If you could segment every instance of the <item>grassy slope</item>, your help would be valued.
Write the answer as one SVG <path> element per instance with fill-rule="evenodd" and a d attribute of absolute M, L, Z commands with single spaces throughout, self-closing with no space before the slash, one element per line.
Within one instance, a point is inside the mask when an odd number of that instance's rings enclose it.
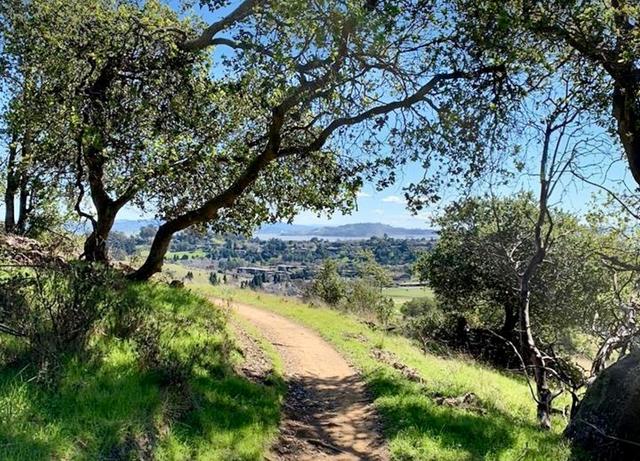
<path fill-rule="evenodd" d="M 383 290 L 384 295 L 392 298 L 397 305 L 400 305 L 404 303 L 413 299 L 422 298 L 433 298 L 433 293 L 430 288 L 420 287 L 390 287 Z"/>
<path fill-rule="evenodd" d="M 90 365 L 71 358 L 63 364 L 60 383 L 57 388 L 48 390 L 31 379 L 33 372 L 29 368 L 15 367 L 0 368 L 0 460 L 26 460 L 65 459 L 82 460 L 105 459 L 126 459 L 127 450 L 135 444 L 147 447 L 155 459 L 180 460 L 259 460 L 277 432 L 280 404 L 283 390 L 281 386 L 260 386 L 234 375 L 222 353 L 228 338 L 211 326 L 223 314 L 200 298 L 185 291 L 149 285 L 129 287 L 128 296 L 150 303 L 152 308 L 176 316 L 189 326 L 171 335 L 164 346 L 180 354 L 192 348 L 208 347 L 211 352 L 202 365 L 197 366 L 189 379 L 189 394 L 193 404 L 186 408 L 184 395 L 165 385 L 157 373 L 141 371 L 130 343 L 101 337 L 93 346 L 105 352 Z"/>
<path fill-rule="evenodd" d="M 376 333 L 352 317 L 329 309 L 308 306 L 296 300 L 282 298 L 252 291 L 202 285 L 197 288 L 202 292 L 262 307 L 289 317 L 316 330 L 341 351 L 361 370 L 375 398 L 375 403 L 385 422 L 385 431 L 395 460 L 447 461 L 482 460 L 557 461 L 569 459 L 569 449 L 559 435 L 563 422 L 558 420 L 552 433 L 543 433 L 537 429 L 534 408 L 527 386 L 522 380 L 502 374 L 467 360 L 445 359 L 421 353 L 408 339 Z M 424 387 L 402 378 L 397 371 L 372 359 L 370 349 L 377 346 L 393 352 L 404 363 L 418 370 L 427 381 Z M 479 397 L 486 411 L 483 415 L 472 411 L 435 405 L 430 395 L 458 396 L 471 391 Z"/>

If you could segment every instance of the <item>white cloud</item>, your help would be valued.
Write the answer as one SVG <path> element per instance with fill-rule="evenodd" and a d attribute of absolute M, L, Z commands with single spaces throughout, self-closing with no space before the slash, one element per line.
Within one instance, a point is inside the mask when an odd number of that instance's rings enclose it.
<path fill-rule="evenodd" d="M 368 193 L 363 191 L 360 191 L 356 194 L 358 198 L 364 198 L 371 197 L 371 194 Z"/>
<path fill-rule="evenodd" d="M 391 195 L 382 199 L 383 202 L 389 203 L 404 204 L 405 200 L 401 197 L 396 195 Z"/>
<path fill-rule="evenodd" d="M 384 210 L 380 209 L 374 209 L 373 212 L 378 215 L 382 215 L 384 214 Z"/>

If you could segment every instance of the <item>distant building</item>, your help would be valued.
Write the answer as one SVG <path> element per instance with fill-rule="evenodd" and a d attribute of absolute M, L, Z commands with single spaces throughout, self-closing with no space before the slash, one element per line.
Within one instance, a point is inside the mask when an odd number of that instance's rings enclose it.
<path fill-rule="evenodd" d="M 281 272 L 288 272 L 300 269 L 300 266 L 296 265 L 295 265 L 280 264 L 276 266 L 276 271 Z"/>
<path fill-rule="evenodd" d="M 248 274 L 252 275 L 259 274 L 269 274 L 274 272 L 273 269 L 268 268 L 254 267 L 239 267 L 235 270 L 241 274 Z"/>

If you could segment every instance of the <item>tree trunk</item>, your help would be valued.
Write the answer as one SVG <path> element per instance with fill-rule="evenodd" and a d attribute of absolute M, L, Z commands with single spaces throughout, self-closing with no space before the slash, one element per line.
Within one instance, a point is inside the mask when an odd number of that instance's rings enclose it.
<path fill-rule="evenodd" d="M 148 280 L 153 274 L 160 272 L 173 235 L 193 225 L 210 221 L 216 218 L 220 209 L 233 206 L 235 202 L 257 179 L 261 172 L 265 168 L 276 158 L 280 145 L 280 133 L 284 120 L 284 114 L 281 109 L 274 109 L 269 141 L 263 152 L 251 161 L 243 172 L 227 189 L 208 200 L 198 208 L 187 212 L 171 220 L 160 226 L 155 236 L 148 256 L 144 264 L 136 271 L 129 275 L 129 279 L 139 281 Z"/>
<path fill-rule="evenodd" d="M 30 179 L 29 173 L 32 154 L 32 134 L 31 127 L 27 124 L 21 142 L 21 156 L 20 165 L 15 165 L 14 172 L 13 171 L 16 188 L 14 192 L 20 191 L 19 200 L 18 220 L 15 226 L 15 232 L 21 235 L 25 235 L 27 228 L 28 216 L 30 211 L 29 206 L 29 185 Z"/>
<path fill-rule="evenodd" d="M 511 340 L 516 338 L 514 334 L 515 330 L 518 325 L 518 317 L 517 310 L 512 306 L 505 306 L 505 316 L 503 325 L 501 329 L 501 335 L 505 338 Z"/>
<path fill-rule="evenodd" d="M 108 253 L 107 240 L 116 218 L 117 213 L 119 209 L 111 205 L 108 205 L 98 211 L 96 221 L 92 232 L 85 241 L 83 256 L 87 261 L 96 262 L 108 262 Z"/>
<path fill-rule="evenodd" d="M 540 263 L 544 259 L 545 253 L 544 249 L 539 247 L 536 254 L 532 259 L 520 282 L 520 313 L 519 317 L 520 323 L 520 341 L 526 363 L 533 368 L 535 382 L 537 395 L 537 415 L 540 426 L 546 430 L 551 429 L 551 420 L 553 395 L 549 387 L 548 376 L 545 359 L 538 347 L 533 336 L 530 319 L 530 290 L 529 283 Z"/>
<path fill-rule="evenodd" d="M 107 241 L 118 213 L 134 196 L 137 189 L 133 186 L 128 189 L 119 197 L 114 200 L 110 196 L 105 187 L 104 180 L 104 165 L 106 161 L 102 151 L 102 142 L 86 147 L 83 154 L 84 162 L 88 170 L 88 180 L 93 204 L 96 210 L 96 219 L 92 220 L 93 230 L 85 242 L 83 256 L 88 261 L 108 263 L 108 252 Z"/>
<path fill-rule="evenodd" d="M 29 202 L 29 194 L 27 186 L 24 180 L 20 190 L 19 203 L 19 207 L 18 220 L 16 224 L 16 232 L 20 235 L 25 235 L 27 231 L 27 226 L 28 218 L 30 213 Z"/>
<path fill-rule="evenodd" d="M 623 306 L 624 316 L 613 333 L 612 331 L 599 348 L 593 361 L 590 373 L 591 380 L 599 375 L 607 366 L 607 362 L 615 350 L 619 351 L 618 359 L 622 358 L 627 353 L 630 343 L 637 334 L 638 330 L 636 324 L 636 313 L 635 306 L 632 304 L 628 306 Z"/>
<path fill-rule="evenodd" d="M 18 189 L 17 167 L 16 165 L 17 149 L 13 143 L 12 143 L 9 149 L 9 153 L 7 169 L 7 177 L 4 201 L 5 205 L 5 220 L 4 225 L 6 233 L 14 233 L 16 224 L 15 219 L 15 195 Z"/>
<path fill-rule="evenodd" d="M 136 281 L 145 281 L 155 274 L 161 271 L 163 264 L 165 255 L 168 250 L 174 233 L 180 230 L 173 230 L 170 222 L 160 226 L 155 236 L 150 249 L 149 254 L 143 265 L 136 271 L 129 275 L 129 279 Z"/>
<path fill-rule="evenodd" d="M 618 134 L 623 146 L 631 172 L 636 182 L 640 185 L 640 110 L 638 107 L 638 101 L 637 86 L 635 83 L 635 76 L 630 76 L 620 77 L 620 81 L 615 83 L 613 95 L 613 114 L 617 122 Z"/>
<path fill-rule="evenodd" d="M 594 378 L 600 374 L 602 370 L 606 368 L 607 361 L 614 350 L 619 345 L 621 338 L 614 336 L 606 339 L 600 347 L 597 352 L 590 371 L 590 377 Z"/>
<path fill-rule="evenodd" d="M 15 198 L 14 193 L 8 186 L 5 192 L 5 217 L 4 228 L 7 233 L 14 233 L 16 224 L 15 221 L 15 207 L 14 202 Z"/>

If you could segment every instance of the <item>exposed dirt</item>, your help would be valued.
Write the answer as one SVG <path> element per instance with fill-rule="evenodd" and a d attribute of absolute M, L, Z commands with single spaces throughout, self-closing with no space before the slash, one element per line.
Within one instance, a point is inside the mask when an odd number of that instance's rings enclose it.
<path fill-rule="evenodd" d="M 255 382 L 264 382 L 273 370 L 273 365 L 265 353 L 255 339 L 245 332 L 240 324 L 236 322 L 230 322 L 237 342 L 244 359 L 237 367 L 236 372 Z"/>
<path fill-rule="evenodd" d="M 290 461 L 305 461 L 329 459 L 336 460 L 361 460 L 384 461 L 388 459 L 388 452 L 382 439 L 379 420 L 368 397 L 364 384 L 357 373 L 340 354 L 314 332 L 278 315 L 245 304 L 233 304 L 238 313 L 257 327 L 265 337 L 275 346 L 282 357 L 288 388 L 284 417 L 280 429 L 280 437 L 269 456 L 269 460 Z"/>

